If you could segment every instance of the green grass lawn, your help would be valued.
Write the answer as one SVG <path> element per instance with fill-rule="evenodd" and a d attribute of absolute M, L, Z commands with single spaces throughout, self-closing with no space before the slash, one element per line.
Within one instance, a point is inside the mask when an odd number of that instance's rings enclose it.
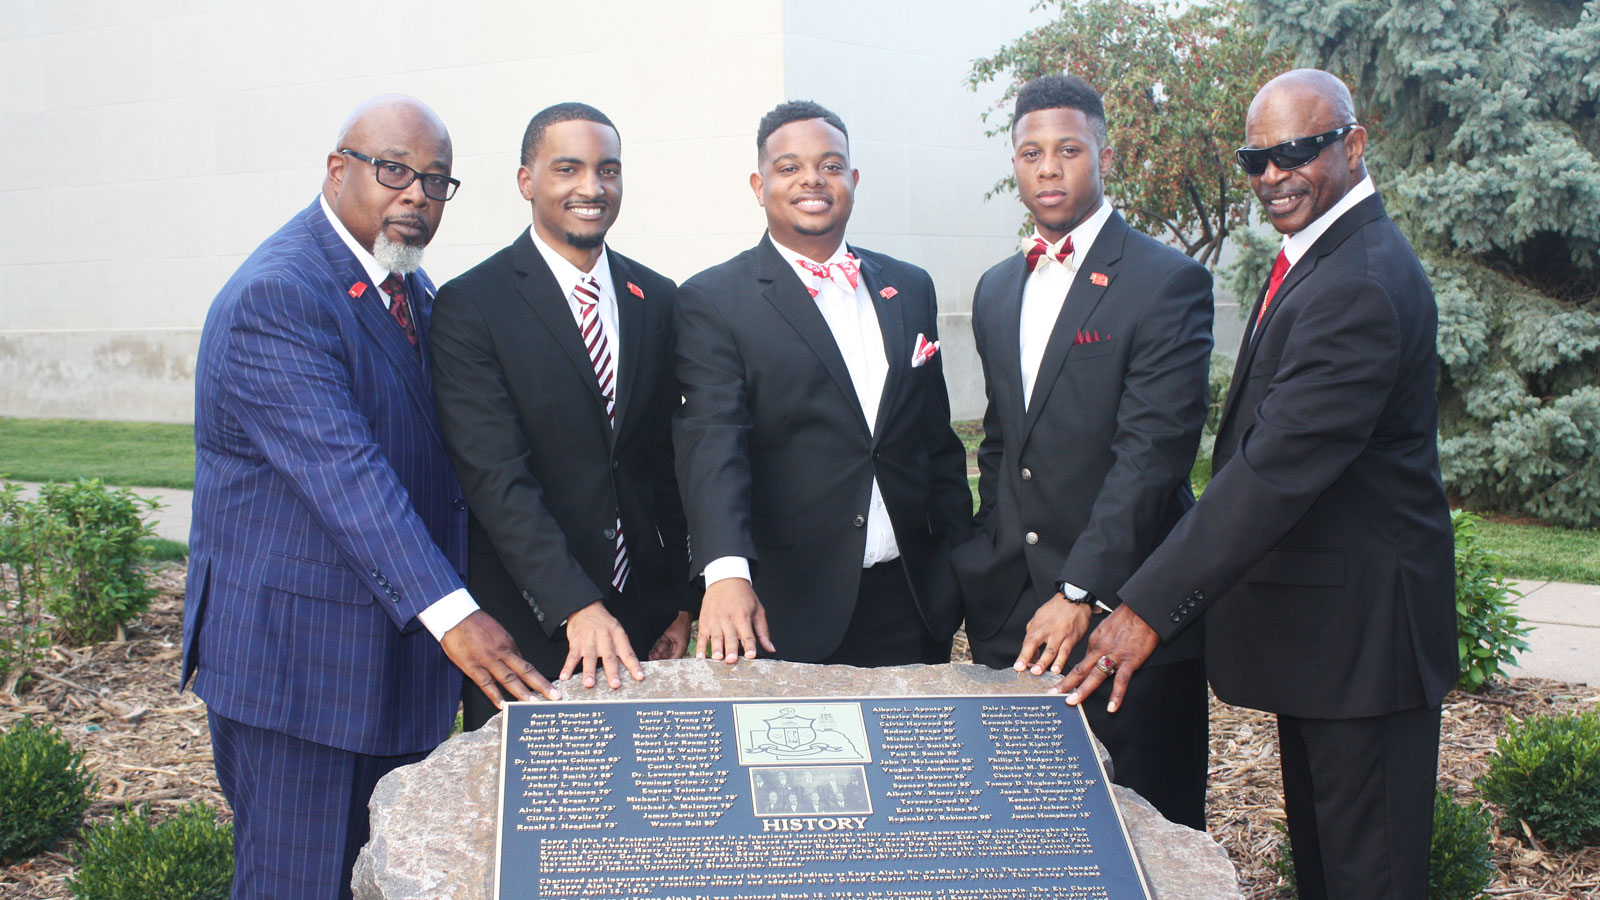
<path fill-rule="evenodd" d="M 1547 580 L 1588 584 L 1600 584 L 1600 531 L 1572 529 L 1540 525 L 1507 523 L 1485 520 L 1478 524 L 1478 533 L 1484 545 L 1506 559 L 1506 573 L 1509 577 L 1531 580 Z"/>
<path fill-rule="evenodd" d="M 112 485 L 184 488 L 193 487 L 194 466 L 193 427 L 186 425 L 84 420 L 0 418 L 0 475 L 15 481 L 66 481 L 84 477 L 98 477 Z"/>

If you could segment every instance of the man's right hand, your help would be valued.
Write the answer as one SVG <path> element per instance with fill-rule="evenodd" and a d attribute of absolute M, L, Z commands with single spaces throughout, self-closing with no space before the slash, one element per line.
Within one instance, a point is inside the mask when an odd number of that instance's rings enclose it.
<path fill-rule="evenodd" d="M 738 661 L 740 647 L 745 658 L 755 659 L 758 644 L 770 653 L 776 650 L 771 641 L 764 609 L 753 589 L 751 582 L 743 578 L 723 578 L 708 586 L 701 607 L 695 653 L 696 658 L 705 658 L 709 646 L 711 659 L 723 660 L 730 665 Z"/>
<path fill-rule="evenodd" d="M 473 612 L 443 635 L 440 644 L 447 656 L 494 704 L 497 709 L 503 708 L 502 689 L 519 700 L 532 700 L 535 692 L 550 700 L 559 700 L 562 696 L 530 663 L 521 657 L 511 636 L 492 616 L 480 609 Z"/>

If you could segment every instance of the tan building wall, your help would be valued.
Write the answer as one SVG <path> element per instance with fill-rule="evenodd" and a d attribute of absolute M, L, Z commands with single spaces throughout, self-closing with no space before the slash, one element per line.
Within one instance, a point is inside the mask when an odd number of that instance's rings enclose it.
<path fill-rule="evenodd" d="M 485 0 L 449 6 L 405 0 L 386 3 L 0 0 L 0 255 L 0 414 L 189 421 L 197 336 L 213 294 L 258 242 L 314 197 L 339 122 L 358 101 L 387 90 L 410 92 L 436 107 L 453 132 L 460 189 L 429 252 L 427 269 L 441 282 L 507 243 L 529 219 L 514 185 L 518 143 L 528 116 L 549 103 L 577 98 L 607 111 L 623 136 L 626 196 L 612 245 L 679 280 L 754 243 L 764 222 L 747 186 L 758 116 L 782 99 L 813 98 L 839 111 L 850 127 L 862 180 L 850 239 L 927 266 L 940 289 L 952 392 L 959 416 L 980 415 L 982 394 L 965 315 L 976 276 L 1013 246 L 1019 204 L 982 201 L 985 189 L 1008 170 L 1005 143 L 984 138 L 977 116 L 989 102 L 960 83 L 970 61 L 1026 30 L 1029 0 L 912 3 L 908 0 L 626 0 L 604 9 L 534 0 Z"/>

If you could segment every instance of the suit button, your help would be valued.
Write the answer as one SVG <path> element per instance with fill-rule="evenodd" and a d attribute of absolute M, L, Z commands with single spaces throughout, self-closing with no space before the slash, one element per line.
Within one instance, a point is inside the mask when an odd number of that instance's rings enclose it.
<path fill-rule="evenodd" d="M 620 462 L 615 459 L 611 459 L 611 467 L 613 471 L 618 470 L 620 466 Z"/>
<path fill-rule="evenodd" d="M 1173 613 L 1170 617 L 1170 620 L 1175 623 L 1180 622 L 1182 617 L 1177 613 Z"/>
<path fill-rule="evenodd" d="M 467 507 L 466 500 L 459 498 L 454 500 L 452 505 L 456 510 L 461 511 L 465 510 Z"/>
<path fill-rule="evenodd" d="M 854 527 L 863 527 L 866 523 L 866 517 L 858 514 L 854 517 L 853 521 Z"/>
<path fill-rule="evenodd" d="M 1035 545 L 1039 542 L 1039 537 L 1036 532 L 1029 531 L 1024 536 L 1024 542 L 1030 545 Z"/>
<path fill-rule="evenodd" d="M 1204 601 L 1205 597 L 1203 591 L 1197 590 L 1191 594 L 1190 600 L 1195 601 Z"/>
<path fill-rule="evenodd" d="M 613 540 L 616 538 L 617 530 L 613 527 L 606 527 L 603 533 L 606 540 Z"/>
<path fill-rule="evenodd" d="M 1196 601 L 1192 598 L 1186 601 L 1185 606 L 1190 609 L 1194 608 L 1196 605 Z"/>
<path fill-rule="evenodd" d="M 1021 479 L 1024 481 L 1029 481 L 1032 479 L 1033 475 L 1030 468 L 1025 467 L 1020 470 Z"/>

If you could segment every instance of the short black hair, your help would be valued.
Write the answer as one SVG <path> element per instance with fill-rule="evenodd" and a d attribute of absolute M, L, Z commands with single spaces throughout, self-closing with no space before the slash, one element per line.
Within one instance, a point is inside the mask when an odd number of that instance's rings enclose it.
<path fill-rule="evenodd" d="M 1083 78 L 1059 74 L 1038 77 L 1028 82 L 1019 90 L 1015 101 L 1011 129 L 1014 134 L 1017 123 L 1023 116 L 1035 111 L 1060 108 L 1073 109 L 1082 112 L 1093 128 L 1102 148 L 1108 144 L 1107 126 L 1101 95 Z"/>
<path fill-rule="evenodd" d="M 604 125 L 617 132 L 616 126 L 604 113 L 592 106 L 579 102 L 565 102 L 552 105 L 536 113 L 527 125 L 521 144 L 521 164 L 530 166 L 537 154 L 539 145 L 547 128 L 552 125 L 575 120 L 589 121 Z"/>
<path fill-rule="evenodd" d="M 839 130 L 846 138 L 846 145 L 848 150 L 848 131 L 842 119 L 836 114 L 816 102 L 804 100 L 795 100 L 781 103 L 763 116 L 759 124 L 756 139 L 759 154 L 765 154 L 765 145 L 769 137 L 778 129 L 793 122 L 815 119 L 820 119 Z"/>

